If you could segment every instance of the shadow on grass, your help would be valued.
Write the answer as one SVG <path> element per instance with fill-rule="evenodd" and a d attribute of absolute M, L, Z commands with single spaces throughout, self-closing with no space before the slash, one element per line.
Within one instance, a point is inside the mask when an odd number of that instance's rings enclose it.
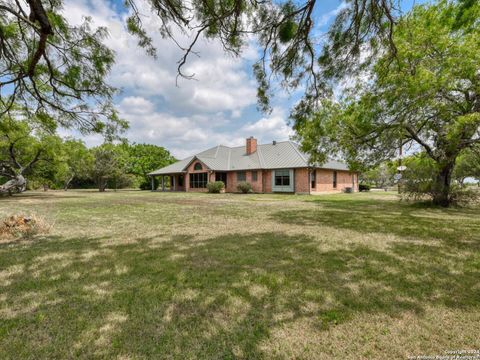
<path fill-rule="evenodd" d="M 422 203 L 413 204 L 381 199 L 363 200 L 357 200 L 349 198 L 344 201 L 319 199 L 314 201 L 318 207 L 310 209 L 278 211 L 272 215 L 273 219 L 283 223 L 299 225 L 321 225 L 367 233 L 379 233 L 392 234 L 403 237 L 426 239 L 440 239 L 449 242 L 455 242 L 455 247 L 461 242 L 475 242 L 468 245 L 480 247 L 480 208 L 451 209 L 435 208 Z"/>
<path fill-rule="evenodd" d="M 444 249 L 434 246 L 399 243 L 387 251 L 378 251 L 362 246 L 333 251 L 321 251 L 315 241 L 307 236 L 291 236 L 281 233 L 260 233 L 248 236 L 234 235 L 218 237 L 199 242 L 188 236 L 178 236 L 167 242 L 158 242 L 154 237 L 123 245 L 109 246 L 101 239 L 74 239 L 50 238 L 24 246 L 0 248 L 0 353 L 2 358 L 21 358 L 112 357 L 122 355 L 155 358 L 268 358 L 261 345 L 270 338 L 271 330 L 307 318 L 320 331 L 345 321 L 358 314 L 384 314 L 394 317 L 406 311 L 422 314 L 425 307 L 440 305 L 455 308 L 479 308 L 479 254 L 475 252 L 445 256 Z"/>

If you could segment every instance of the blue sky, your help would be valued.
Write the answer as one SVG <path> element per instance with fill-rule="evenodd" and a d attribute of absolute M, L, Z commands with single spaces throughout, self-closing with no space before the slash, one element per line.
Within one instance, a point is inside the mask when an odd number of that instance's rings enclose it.
<path fill-rule="evenodd" d="M 252 74 L 251 65 L 258 57 L 258 51 L 253 44 L 245 47 L 241 58 L 233 58 L 225 54 L 217 41 L 200 40 L 196 49 L 200 57 L 192 56 L 185 67 L 185 73 L 195 73 L 195 80 L 180 79 L 178 88 L 175 83 L 177 61 L 183 53 L 170 40 L 162 39 L 158 31 L 158 19 L 149 13 L 149 7 L 141 8 L 144 24 L 154 39 L 154 43 L 158 50 L 158 59 L 151 58 L 141 49 L 136 46 L 136 39 L 125 31 L 125 12 L 118 3 L 95 0 L 68 0 L 65 6 L 65 16 L 73 23 L 81 22 L 83 16 L 91 16 L 94 26 L 106 26 L 111 34 L 105 43 L 116 52 L 116 62 L 108 79 L 111 84 L 122 89 L 121 94 L 114 99 L 122 117 L 129 121 L 130 128 L 125 135 L 130 141 L 156 144 L 167 147 L 178 159 L 219 144 L 232 146 L 244 144 L 244 138 L 253 135 L 262 143 L 289 139 L 293 132 L 287 123 L 289 110 L 298 97 L 300 93 L 289 95 L 278 89 L 272 103 L 273 111 L 267 115 L 256 110 L 256 84 Z M 344 4 L 337 0 L 323 0 L 315 9 L 315 33 L 321 36 Z M 89 146 L 101 144 L 102 138 L 98 136 L 86 136 L 85 140 Z M 181 43 L 188 44 L 188 37 L 179 35 Z M 410 8 L 412 1 L 404 1 L 404 9 Z"/>

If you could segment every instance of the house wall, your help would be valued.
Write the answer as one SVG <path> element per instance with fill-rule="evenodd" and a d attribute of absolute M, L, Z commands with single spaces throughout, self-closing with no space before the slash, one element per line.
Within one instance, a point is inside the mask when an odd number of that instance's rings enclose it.
<path fill-rule="evenodd" d="M 333 178 L 334 170 L 324 169 L 316 169 L 316 187 L 311 189 L 311 192 L 321 192 L 332 191 L 330 192 L 341 191 L 348 187 L 353 187 L 352 174 L 355 181 L 354 191 L 358 191 L 358 174 L 347 171 L 341 171 L 337 170 L 337 186 L 335 189 L 333 186 Z"/>
<path fill-rule="evenodd" d="M 251 183 L 253 192 L 259 193 L 263 192 L 263 170 L 257 170 L 257 181 L 252 180 L 252 170 L 246 170 L 246 182 Z M 238 192 L 237 187 L 238 183 L 237 178 L 237 171 L 231 171 L 227 173 L 227 183 L 226 192 Z"/>
<path fill-rule="evenodd" d="M 265 193 L 271 193 L 272 191 L 272 171 L 270 170 L 264 170 L 262 175 L 263 183 L 263 188 Z"/>
<path fill-rule="evenodd" d="M 297 168 L 296 167 L 294 176 L 295 184 L 295 193 L 302 194 L 309 194 L 310 192 L 310 185 L 309 176 L 310 172 L 308 168 Z"/>
<path fill-rule="evenodd" d="M 322 192 L 338 192 L 343 191 L 346 187 L 350 187 L 354 186 L 354 191 L 358 191 L 358 174 L 347 171 L 337 171 L 337 187 L 333 188 L 333 176 L 334 170 L 324 169 L 315 169 L 316 175 L 315 187 L 311 188 L 310 174 L 310 170 L 306 168 L 295 168 L 294 173 L 295 193 L 304 194 Z M 177 186 L 174 190 L 184 190 L 188 192 L 207 192 L 207 188 L 190 188 L 189 177 L 189 173 L 208 173 L 208 181 L 211 182 L 215 181 L 215 172 L 208 170 L 207 166 L 198 160 L 190 164 L 184 177 L 184 188 L 178 188 L 178 176 L 176 176 L 175 182 Z M 252 181 L 252 170 L 246 170 L 246 181 L 250 183 L 254 192 L 259 193 L 272 193 L 272 170 L 257 170 L 257 182 Z M 237 187 L 238 183 L 237 178 L 237 171 L 229 171 L 227 174 L 227 183 L 226 192 L 238 192 Z M 202 170 L 194 170 L 194 166 L 198 162 L 202 163 Z M 352 175 L 354 179 L 354 185 L 352 179 Z"/>
<path fill-rule="evenodd" d="M 189 174 L 194 173 L 208 173 L 208 182 L 215 181 L 215 175 L 213 171 L 209 171 L 207 166 L 200 161 L 196 160 L 191 163 L 186 170 L 187 172 L 185 175 L 185 190 L 188 192 L 207 192 L 207 188 L 190 188 L 190 178 Z M 202 166 L 202 170 L 194 170 L 194 168 L 197 163 L 200 163 Z"/>

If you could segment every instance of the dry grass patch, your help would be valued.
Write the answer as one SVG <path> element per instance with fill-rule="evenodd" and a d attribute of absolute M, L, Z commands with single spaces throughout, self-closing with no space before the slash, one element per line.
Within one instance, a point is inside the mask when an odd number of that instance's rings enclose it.
<path fill-rule="evenodd" d="M 54 224 L 49 224 L 44 218 L 35 214 L 30 215 L 12 215 L 7 217 L 0 221 L 0 243 L 10 241 L 13 239 L 29 239 L 38 234 L 46 234 L 50 232 Z"/>

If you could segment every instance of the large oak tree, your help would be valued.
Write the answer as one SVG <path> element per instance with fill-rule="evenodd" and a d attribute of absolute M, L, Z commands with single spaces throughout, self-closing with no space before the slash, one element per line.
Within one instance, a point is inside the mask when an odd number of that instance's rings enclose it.
<path fill-rule="evenodd" d="M 352 162 L 371 164 L 394 157 L 400 145 L 423 152 L 434 162 L 435 166 L 431 191 L 434 203 L 444 206 L 451 204 L 451 187 L 452 173 L 458 156 L 480 142 L 480 3 L 473 2 L 466 13 L 462 5 L 454 2 L 441 1 L 434 5 L 417 6 L 400 20 L 396 26 L 392 37 L 396 47 L 395 58 L 388 52 L 375 63 L 371 80 L 360 82 L 351 95 L 338 104 L 324 101 L 322 108 L 312 116 L 307 112 L 302 112 L 301 105 L 297 114 L 295 127 L 305 150 L 315 153 L 318 160 L 324 160 L 328 151 L 342 153 Z"/>

